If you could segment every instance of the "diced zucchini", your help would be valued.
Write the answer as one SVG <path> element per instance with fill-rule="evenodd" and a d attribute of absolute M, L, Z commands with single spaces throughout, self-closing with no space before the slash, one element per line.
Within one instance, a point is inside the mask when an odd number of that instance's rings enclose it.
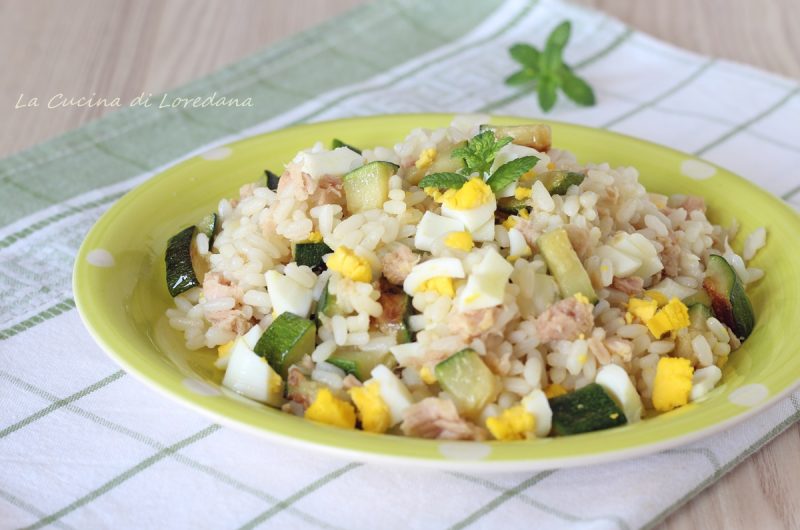
<path fill-rule="evenodd" d="M 435 375 L 441 387 L 450 394 L 460 411 L 467 416 L 477 416 L 486 405 L 493 401 L 498 391 L 496 377 L 473 349 L 465 349 L 456 353 L 447 359 L 438 363 L 435 367 Z"/>
<path fill-rule="evenodd" d="M 345 191 L 348 210 L 351 214 L 372 209 L 380 209 L 388 198 L 390 177 L 396 173 L 399 167 L 393 163 L 381 161 L 375 161 L 352 171 L 343 177 L 343 186 Z"/>
<path fill-rule="evenodd" d="M 362 382 L 370 378 L 371 371 L 379 364 L 392 368 L 397 364 L 391 353 L 387 351 L 362 351 L 355 348 L 340 348 L 332 355 L 326 361 L 338 367 L 347 373 L 353 375 Z"/>
<path fill-rule="evenodd" d="M 542 124 L 536 124 L 513 126 L 497 126 L 485 124 L 480 126 L 481 131 L 488 130 L 492 130 L 498 139 L 510 136 L 514 144 L 521 145 L 533 148 L 540 152 L 545 152 L 549 150 L 551 146 L 551 130 L 549 126 Z"/>
<path fill-rule="evenodd" d="M 711 299 L 708 294 L 704 289 L 700 289 L 692 295 L 681 300 L 688 308 L 695 304 L 701 304 L 711 308 Z"/>
<path fill-rule="evenodd" d="M 378 301 L 381 305 L 383 309 L 381 316 L 375 318 L 375 322 L 382 333 L 389 334 L 395 331 L 398 345 L 414 341 L 414 335 L 409 325 L 409 318 L 413 313 L 413 307 L 411 303 L 411 297 L 401 290 L 385 281 L 381 282 L 381 293 Z"/>
<path fill-rule="evenodd" d="M 336 314 L 342 313 L 337 304 L 336 295 L 329 293 L 329 280 L 323 290 L 317 303 L 317 315 L 323 314 L 326 316 L 330 317 Z"/>
<path fill-rule="evenodd" d="M 324 271 L 325 265 L 322 257 L 334 251 L 322 241 L 317 242 L 307 241 L 303 242 L 299 242 L 294 245 L 294 259 L 298 266 L 304 265 L 312 268 L 321 267 Z"/>
<path fill-rule="evenodd" d="M 200 286 L 207 269 L 206 263 L 199 255 L 196 248 L 195 237 L 196 226 L 190 226 L 170 238 L 168 242 L 165 254 L 166 272 L 166 282 L 170 295 L 174 297 L 194 287 Z"/>
<path fill-rule="evenodd" d="M 695 303 L 687 307 L 690 321 L 690 325 L 692 329 L 705 331 L 707 328 L 706 320 L 712 316 L 711 310 L 708 306 L 701 303 Z"/>
<path fill-rule="evenodd" d="M 579 389 L 554 398 L 549 401 L 553 414 L 552 420 L 553 430 L 556 435 L 569 435 L 605 429 L 625 424 L 627 420 L 623 412 L 614 401 L 598 383 L 592 383 Z"/>
<path fill-rule="evenodd" d="M 529 207 L 528 201 L 524 199 L 518 199 L 514 197 L 505 197 L 497 200 L 497 210 L 512 215 L 516 215 L 523 209 Z"/>
<path fill-rule="evenodd" d="M 361 150 L 338 139 L 339 138 L 334 138 L 331 142 L 331 150 L 339 148 L 344 147 L 360 155 L 362 152 Z"/>
<path fill-rule="evenodd" d="M 755 318 L 751 303 L 745 292 L 744 286 L 734 270 L 722 256 L 716 255 L 710 255 L 703 286 L 711 300 L 711 307 L 715 317 L 732 329 L 740 339 L 744 340 L 749 336 L 755 326 Z"/>
<path fill-rule="evenodd" d="M 256 344 L 254 350 L 256 354 L 267 359 L 270 365 L 283 377 L 287 377 L 289 367 L 299 362 L 306 355 L 310 355 L 315 348 L 316 328 L 313 322 L 288 312 L 284 312 L 276 318 L 264 333 Z"/>
<path fill-rule="evenodd" d="M 585 174 L 563 170 L 555 170 L 546 172 L 536 175 L 536 179 L 541 181 L 547 190 L 552 195 L 565 195 L 572 185 L 578 186 L 584 181 Z"/>
<path fill-rule="evenodd" d="M 203 217 L 197 226 L 198 232 L 205 234 L 208 237 L 210 250 L 219 227 L 219 219 L 217 213 L 212 213 Z"/>
<path fill-rule="evenodd" d="M 592 303 L 597 302 L 597 296 L 593 288 L 588 274 L 573 248 L 566 231 L 562 228 L 557 228 L 539 237 L 537 244 L 544 258 L 550 272 L 558 284 L 562 297 L 567 298 L 581 292 Z"/>
<path fill-rule="evenodd" d="M 267 169 L 265 171 L 266 181 L 266 185 L 270 190 L 275 191 L 277 190 L 280 178 L 280 176 Z"/>
<path fill-rule="evenodd" d="M 464 167 L 464 163 L 463 159 L 457 157 L 453 158 L 451 155 L 453 149 L 466 144 L 466 142 L 460 142 L 447 149 L 438 150 L 436 155 L 430 166 L 418 168 L 412 166 L 411 171 L 406 177 L 410 184 L 416 185 L 426 174 L 443 173 L 455 173 Z"/>

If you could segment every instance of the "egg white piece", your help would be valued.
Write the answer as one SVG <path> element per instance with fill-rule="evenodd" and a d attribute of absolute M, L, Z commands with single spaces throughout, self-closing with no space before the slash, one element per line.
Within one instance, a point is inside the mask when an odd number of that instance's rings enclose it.
<path fill-rule="evenodd" d="M 496 207 L 496 201 L 493 195 L 489 201 L 473 208 L 463 210 L 449 208 L 446 204 L 442 204 L 441 209 L 442 215 L 459 221 L 471 232 L 476 231 L 489 221 L 493 220 Z"/>
<path fill-rule="evenodd" d="M 549 434 L 552 424 L 552 411 L 550 407 L 548 398 L 542 390 L 536 389 L 523 398 L 521 402 L 524 408 L 534 416 L 535 420 L 535 433 L 536 437 L 545 437 Z"/>
<path fill-rule="evenodd" d="M 526 257 L 532 254 L 532 252 L 522 232 L 516 228 L 513 228 L 508 232 L 510 245 L 510 256 Z"/>
<path fill-rule="evenodd" d="M 492 217 L 483 225 L 476 230 L 471 232 L 471 235 L 474 241 L 481 242 L 490 241 L 494 240 L 495 232 L 494 217 Z"/>
<path fill-rule="evenodd" d="M 371 371 L 372 379 L 379 383 L 380 394 L 389 409 L 390 413 L 392 426 L 400 423 L 403 419 L 403 414 L 407 408 L 411 406 L 413 399 L 407 387 L 395 376 L 391 370 L 384 365 L 380 364 Z"/>
<path fill-rule="evenodd" d="M 718 383 L 722 376 L 721 369 L 714 365 L 710 365 L 710 366 L 696 370 L 693 374 L 692 379 L 692 386 L 690 394 L 690 400 L 695 401 L 706 395 Z"/>
<path fill-rule="evenodd" d="M 282 382 L 280 377 L 265 360 L 254 353 L 247 345 L 243 339 L 238 338 L 230 354 L 228 364 L 222 384 L 226 387 L 254 400 L 274 406 L 279 407 L 282 401 Z"/>
<path fill-rule="evenodd" d="M 603 245 L 597 248 L 596 254 L 602 259 L 608 259 L 612 265 L 614 275 L 623 278 L 633 275 L 642 265 L 641 260 L 622 252 L 611 246 L 607 245 Z"/>
<path fill-rule="evenodd" d="M 505 276 L 507 281 L 514 269 L 512 265 L 495 250 L 492 248 L 488 248 L 483 258 L 478 265 L 474 268 L 473 272 L 480 274 L 496 274 Z"/>
<path fill-rule="evenodd" d="M 254 349 L 256 344 L 260 338 L 263 332 L 262 328 L 257 324 L 241 337 L 244 342 L 250 349 Z"/>
<path fill-rule="evenodd" d="M 326 174 L 331 175 L 343 175 L 363 165 L 363 160 L 362 156 L 345 147 L 341 147 L 330 151 L 312 152 L 306 152 L 302 153 L 302 171 L 316 179 Z"/>
<path fill-rule="evenodd" d="M 641 265 L 630 275 L 635 275 L 645 279 L 658 272 L 663 269 L 663 265 L 660 260 L 653 244 L 642 235 L 637 233 L 631 234 L 623 232 L 618 232 L 612 239 L 610 245 L 615 249 L 641 262 Z"/>
<path fill-rule="evenodd" d="M 417 342 L 411 342 L 397 345 L 388 348 L 397 361 L 400 366 L 408 366 L 411 361 L 422 358 L 425 352 L 421 344 Z"/>
<path fill-rule="evenodd" d="M 308 317 L 310 311 L 313 298 L 313 288 L 308 288 L 304 287 L 290 278 L 285 276 L 274 270 L 268 270 L 265 275 L 267 286 L 267 290 L 270 296 L 274 311 L 279 315 L 287 311 L 304 318 Z"/>
<path fill-rule="evenodd" d="M 417 249 L 428 251 L 432 251 L 432 246 L 435 240 L 444 235 L 451 232 L 459 232 L 464 230 L 464 226 L 459 220 L 442 216 L 434 213 L 430 211 L 426 211 L 417 226 L 414 240 L 414 244 Z"/>
<path fill-rule="evenodd" d="M 641 420 L 643 405 L 639 395 L 632 383 L 627 373 L 622 367 L 610 363 L 599 370 L 596 377 L 595 382 L 601 386 L 607 391 L 622 410 L 627 419 L 628 423 L 633 423 Z"/>
<path fill-rule="evenodd" d="M 457 304 L 460 310 L 477 310 L 497 306 L 503 302 L 506 288 L 510 276 L 514 267 L 494 250 L 490 249 L 478 265 L 474 268 L 457 300 Z"/>
<path fill-rule="evenodd" d="M 697 290 L 683 285 L 670 278 L 665 278 L 650 289 L 660 292 L 668 299 L 676 298 L 683 299 L 693 295 L 697 292 Z"/>
<path fill-rule="evenodd" d="M 431 278 L 444 276 L 454 278 L 465 278 L 465 273 L 461 261 L 456 258 L 448 257 L 444 258 L 437 258 L 429 260 L 414 266 L 404 282 L 403 287 L 406 293 L 413 296 L 420 285 Z"/>

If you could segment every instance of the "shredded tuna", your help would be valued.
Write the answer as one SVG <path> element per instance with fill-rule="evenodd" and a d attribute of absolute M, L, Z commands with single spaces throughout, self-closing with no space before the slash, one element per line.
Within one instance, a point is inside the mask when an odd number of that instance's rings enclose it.
<path fill-rule="evenodd" d="M 583 260 L 590 254 L 592 247 L 589 230 L 575 225 L 565 225 L 564 227 L 566 231 L 573 248 L 580 259 Z"/>
<path fill-rule="evenodd" d="M 231 297 L 238 300 L 241 295 L 240 290 L 231 284 L 231 282 L 224 278 L 221 273 L 214 272 L 212 273 L 207 273 L 204 278 L 202 287 L 205 298 L 210 301 L 215 299 Z"/>
<path fill-rule="evenodd" d="M 602 339 L 597 337 L 592 337 L 588 342 L 588 349 L 594 356 L 600 365 L 605 365 L 611 363 L 611 354 Z"/>
<path fill-rule="evenodd" d="M 294 199 L 300 201 L 305 201 L 315 191 L 317 186 L 315 180 L 308 174 L 302 171 L 302 167 L 299 163 L 293 162 L 286 166 L 286 170 L 280 177 L 277 189 L 278 196 L 284 196 L 293 195 Z"/>
<path fill-rule="evenodd" d="M 311 195 L 311 201 L 314 206 L 329 204 L 337 204 L 345 208 L 346 204 L 345 196 L 343 190 L 343 181 L 341 177 L 333 175 L 323 175 L 317 182 L 316 190 Z"/>
<path fill-rule="evenodd" d="M 680 267 L 680 262 L 682 250 L 676 239 L 674 232 L 670 232 L 669 237 L 658 239 L 664 246 L 663 250 L 659 253 L 659 257 L 664 267 L 663 271 L 665 276 L 673 278 L 679 275 Z"/>
<path fill-rule="evenodd" d="M 536 243 L 538 238 L 541 234 L 541 232 L 534 228 L 534 223 L 528 219 L 519 219 L 514 227 L 520 231 L 525 239 L 526 243 L 530 246 L 534 254 L 538 252 L 538 247 Z"/>
<path fill-rule="evenodd" d="M 412 268 L 419 262 L 420 257 L 412 252 L 407 246 L 398 243 L 395 248 L 383 256 L 382 263 L 383 276 L 391 283 L 398 285 L 402 285 Z"/>
<path fill-rule="evenodd" d="M 631 342 L 625 339 L 616 337 L 610 337 L 603 342 L 605 346 L 611 354 L 619 356 L 623 361 L 627 362 L 631 360 L 633 349 Z"/>
<path fill-rule="evenodd" d="M 455 406 L 451 401 L 438 398 L 426 398 L 411 406 L 405 411 L 401 429 L 405 435 L 433 439 L 458 440 L 485 440 L 487 436 L 483 429 L 460 417 Z"/>
<path fill-rule="evenodd" d="M 311 404 L 316 393 L 316 384 L 307 379 L 307 375 L 302 369 L 292 365 L 289 369 L 287 377 L 287 387 L 288 391 L 286 397 L 291 401 L 300 405 L 304 409 L 308 408 Z"/>
<path fill-rule="evenodd" d="M 637 276 L 632 276 L 624 278 L 614 276 L 611 287 L 620 291 L 630 296 L 637 296 L 643 293 L 644 280 Z"/>
<path fill-rule="evenodd" d="M 211 324 L 220 329 L 230 331 L 239 336 L 243 335 L 252 328 L 252 323 L 242 315 L 241 311 L 237 309 L 229 309 L 231 310 L 217 311 L 206 314 L 206 317 Z"/>
<path fill-rule="evenodd" d="M 545 342 L 556 340 L 575 340 L 582 334 L 586 335 L 590 333 L 593 327 L 594 323 L 591 305 L 580 301 L 573 297 L 569 297 L 554 304 L 538 317 L 535 322 L 540 341 Z"/>
<path fill-rule="evenodd" d="M 463 337 L 468 340 L 490 332 L 494 329 L 497 317 L 501 310 L 500 307 L 494 307 L 454 314 L 449 320 L 448 323 L 450 331 Z M 502 332 L 502 329 L 496 331 Z"/>

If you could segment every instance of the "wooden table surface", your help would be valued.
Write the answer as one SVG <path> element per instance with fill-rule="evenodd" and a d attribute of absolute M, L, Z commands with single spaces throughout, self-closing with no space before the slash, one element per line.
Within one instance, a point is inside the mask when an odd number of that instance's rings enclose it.
<path fill-rule="evenodd" d="M 13 153 L 91 121 L 110 110 L 102 108 L 14 109 L 21 94 L 46 98 L 56 94 L 132 98 L 144 91 L 156 93 L 176 87 L 237 60 L 291 34 L 303 30 L 363 2 L 359 0 L 306 0 L 295 2 L 274 0 L 204 1 L 200 10 L 196 0 L 78 0 L 67 2 L 56 0 L 0 0 L 0 124 L 0 156 Z M 615 16 L 637 29 L 691 50 L 744 62 L 791 77 L 800 77 L 800 35 L 795 26 L 800 17 L 800 1 L 788 0 L 578 0 Z M 800 424 L 796 424 L 672 515 L 660 529 L 745 529 L 800 528 Z"/>

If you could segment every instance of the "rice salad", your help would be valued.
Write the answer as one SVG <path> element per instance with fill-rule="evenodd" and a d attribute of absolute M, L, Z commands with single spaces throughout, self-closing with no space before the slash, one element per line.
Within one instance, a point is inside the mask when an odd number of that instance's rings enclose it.
<path fill-rule="evenodd" d="M 416 129 L 394 147 L 357 148 L 334 139 L 329 150 L 320 142 L 296 155 L 281 172 L 266 171 L 266 179 L 242 187 L 237 198 L 220 200 L 218 210 L 169 239 L 165 256 L 167 285 L 176 305 L 166 312 L 171 327 L 183 333 L 187 349 L 216 348 L 222 385 L 249 398 L 311 420 L 343 428 L 435 439 L 462 440 L 517 440 L 582 433 L 626 424 L 703 399 L 719 382 L 728 357 L 752 331 L 756 320 L 744 289 L 764 273 L 747 265 L 767 239 L 763 227 L 747 237 L 740 255 L 729 244 L 739 229 L 710 223 L 702 197 L 649 193 L 639 182 L 636 168 L 579 163 L 571 153 L 553 147 L 547 125 L 490 126 L 486 116 L 459 116 L 446 129 Z"/>

